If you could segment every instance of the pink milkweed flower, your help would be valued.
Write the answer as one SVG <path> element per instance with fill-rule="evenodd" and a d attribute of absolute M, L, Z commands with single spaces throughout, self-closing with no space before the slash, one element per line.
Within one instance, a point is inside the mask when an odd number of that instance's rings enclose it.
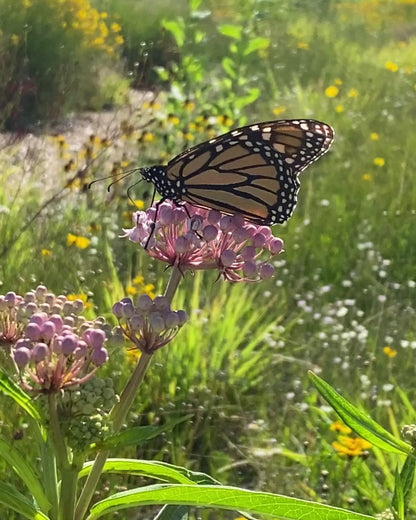
<path fill-rule="evenodd" d="M 270 227 L 256 224 L 244 219 L 240 214 L 226 215 L 216 210 L 203 209 L 186 203 L 179 205 L 167 200 L 161 203 L 157 203 L 146 211 L 138 211 L 133 216 L 134 228 L 124 230 L 127 237 L 132 241 L 140 244 L 145 247 L 149 255 L 170 265 L 178 267 L 181 271 L 190 270 L 215 269 L 228 281 L 255 281 L 272 277 L 275 270 L 270 260 L 282 252 L 284 245 L 281 239 L 273 236 Z"/>
<path fill-rule="evenodd" d="M 126 337 L 132 341 L 135 346 L 142 352 L 150 354 L 164 346 L 174 339 L 180 329 L 188 320 L 187 314 L 183 310 L 173 311 L 167 298 L 163 296 L 158 296 L 153 299 L 148 295 L 144 294 L 137 299 L 136 305 L 130 298 L 124 298 L 113 305 L 113 313 L 117 318 L 122 329 Z"/>
<path fill-rule="evenodd" d="M 38 393 L 57 392 L 65 388 L 84 383 L 92 377 L 98 368 L 109 360 L 106 345 L 109 336 L 113 340 L 119 332 L 115 331 L 101 318 L 97 318 L 94 322 L 88 321 L 81 315 L 84 305 L 81 300 L 70 301 L 63 295 L 58 296 L 48 291 L 45 286 L 40 285 L 35 290 L 27 292 L 23 297 L 12 292 L 0 296 L 0 346 L 4 346 L 8 355 L 7 360 L 13 360 L 12 370 L 18 370 L 22 385 L 26 390 Z"/>

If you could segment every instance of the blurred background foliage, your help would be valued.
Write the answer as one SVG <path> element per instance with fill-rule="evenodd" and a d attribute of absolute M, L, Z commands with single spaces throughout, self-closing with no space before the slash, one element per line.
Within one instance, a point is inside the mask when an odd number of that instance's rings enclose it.
<path fill-rule="evenodd" d="M 153 264 L 144 252 L 120 237 L 123 228 L 131 227 L 131 213 L 150 204 L 151 188 L 141 183 L 130 189 L 135 205 L 127 198 L 127 189 L 139 180 L 137 173 L 122 174 L 132 168 L 165 162 L 184 149 L 237 126 L 261 120 L 303 117 L 320 119 L 335 127 L 336 140 L 328 156 L 303 174 L 299 206 L 289 224 L 273 228 L 285 241 L 285 252 L 278 260 L 275 280 L 252 285 L 216 282 L 216 273 L 199 273 L 184 278 L 174 307 L 187 309 L 192 318 L 173 344 L 159 353 L 130 419 L 136 424 L 158 423 L 193 412 L 193 419 L 137 449 L 137 456 L 157 458 L 210 472 L 222 481 L 310 499 L 320 498 L 331 504 L 374 515 L 386 508 L 391 498 L 395 464 L 402 462 L 373 448 L 338 449 L 343 432 L 334 415 L 308 386 L 306 370 L 316 369 L 350 399 L 371 412 L 375 418 L 399 436 L 401 425 L 415 422 L 416 282 L 416 185 L 414 181 L 416 81 L 416 2 L 412 0 L 297 0 L 194 0 L 177 2 L 129 0 L 0 0 L 0 215 L 0 279 L 3 291 L 26 291 L 44 282 L 51 290 L 84 298 L 92 315 L 102 314 L 111 320 L 111 305 L 125 294 L 162 293 L 168 277 L 163 265 Z M 23 418 L 11 415 L 9 401 L 2 401 L 2 434 L 31 449 Z M 120 382 L 126 379 L 135 357 L 118 352 L 116 356 Z M 107 178 L 88 189 L 90 181 Z"/>

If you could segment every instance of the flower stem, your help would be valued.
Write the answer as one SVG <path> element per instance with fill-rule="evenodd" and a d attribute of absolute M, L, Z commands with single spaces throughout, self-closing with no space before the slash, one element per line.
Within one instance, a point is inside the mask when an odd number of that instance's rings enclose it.
<path fill-rule="evenodd" d="M 167 287 L 165 291 L 164 296 L 168 299 L 169 303 L 172 303 L 175 294 L 180 282 L 183 278 L 183 274 L 177 266 L 174 266 L 172 270 L 171 276 L 168 283 Z"/>
<path fill-rule="evenodd" d="M 143 380 L 153 355 L 152 353 L 142 353 L 136 368 L 121 395 L 120 400 L 113 408 L 110 415 L 113 421 L 113 432 L 116 433 L 120 430 L 137 393 L 139 387 Z M 97 455 L 93 466 L 80 495 L 75 512 L 75 520 L 83 520 L 87 511 L 88 507 L 96 488 L 107 458 L 109 454 L 109 450 L 102 450 Z M 171 302 L 182 278 L 183 278 L 181 271 L 174 266 L 164 296 Z"/>

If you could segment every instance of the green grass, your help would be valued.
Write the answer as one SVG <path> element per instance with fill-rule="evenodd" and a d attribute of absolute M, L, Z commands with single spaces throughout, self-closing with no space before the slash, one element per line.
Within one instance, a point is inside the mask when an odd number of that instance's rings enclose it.
<path fill-rule="evenodd" d="M 338 435 L 329 428 L 336 417 L 319 398 L 307 380 L 307 369 L 316 370 L 343 394 L 399 436 L 402 425 L 414 422 L 416 323 L 416 212 L 414 104 L 416 93 L 416 40 L 412 28 L 416 19 L 416 5 L 392 1 L 342 3 L 335 1 L 273 2 L 250 0 L 243 9 L 237 1 L 219 2 L 203 1 L 198 11 L 211 11 L 206 18 L 184 12 L 172 13 L 162 1 L 152 22 L 129 19 L 128 34 L 146 34 L 157 20 L 171 18 L 186 39 L 176 48 L 173 66 L 165 59 L 160 74 L 167 86 L 158 106 L 146 108 L 129 120 L 138 136 L 126 140 L 122 129 L 99 161 L 88 167 L 89 180 L 106 175 L 121 155 L 138 167 L 165 160 L 190 145 L 209 138 L 209 128 L 192 126 L 202 114 L 228 115 L 235 124 L 289 117 L 313 117 L 332 124 L 337 134 L 331 153 L 302 174 L 298 208 L 288 225 L 274 227 L 274 233 L 285 240 L 285 253 L 278 259 L 275 279 L 255 285 L 227 285 L 209 272 L 186 276 L 173 306 L 186 309 L 192 318 L 173 343 L 158 353 L 131 419 L 141 424 L 193 413 L 195 418 L 162 437 L 137 449 L 139 456 L 154 457 L 206 471 L 225 482 L 310 499 L 324 499 L 330 504 L 376 515 L 389 506 L 398 458 L 373 448 L 367 458 L 341 458 L 331 445 Z M 111 306 L 138 273 L 162 292 L 170 273 L 149 260 L 143 251 L 117 236 L 129 225 L 124 212 L 131 210 L 121 185 L 113 201 L 106 203 L 105 183 L 96 185 L 92 192 L 68 190 L 52 201 L 17 241 L 18 232 L 52 194 L 59 192 L 73 172 L 51 171 L 19 153 L 19 144 L 0 151 L 1 176 L 0 199 L 1 243 L 7 247 L 1 262 L 2 293 L 10 290 L 27 291 L 41 281 L 56 292 L 88 294 L 97 314 L 110 315 Z M 90 237 L 94 243 L 85 249 L 67 245 L 67 233 Z M 246 44 L 258 37 L 270 39 L 268 47 L 245 55 Z M 219 28 L 224 23 L 242 27 L 241 39 L 227 38 Z M 127 23 L 128 3 L 118 0 L 107 7 L 121 12 Z M 211 120 L 216 134 L 228 130 L 221 119 Z M 338 85 L 338 96 L 330 98 L 324 93 L 330 85 Z M 141 139 L 143 122 L 156 119 L 144 126 L 155 140 Z M 245 107 L 241 100 L 256 88 L 260 91 Z M 234 75 L 221 66 L 223 58 L 231 58 Z M 389 358 L 382 349 L 390 345 L 398 356 Z M 128 364 L 118 367 L 124 380 L 131 368 Z M 54 179 L 46 193 L 40 178 Z M 136 199 L 145 196 L 142 184 L 133 192 Z M 398 65 L 397 72 L 386 67 L 387 61 Z M 382 167 L 373 163 L 376 158 L 385 159 Z M 191 111 L 184 100 L 195 102 Z M 136 181 L 126 178 L 127 187 Z"/>

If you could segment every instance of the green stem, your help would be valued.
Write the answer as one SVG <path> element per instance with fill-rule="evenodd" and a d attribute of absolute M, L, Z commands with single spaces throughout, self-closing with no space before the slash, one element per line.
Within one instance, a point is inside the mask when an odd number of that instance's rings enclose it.
<path fill-rule="evenodd" d="M 60 495 L 58 514 L 58 520 L 73 520 L 74 516 L 77 484 L 79 468 L 75 465 L 70 464 L 64 437 L 61 430 L 58 415 L 56 395 L 55 393 L 48 394 L 50 422 L 50 430 L 52 442 L 55 450 L 56 459 L 61 478 Z"/>
<path fill-rule="evenodd" d="M 49 409 L 50 421 L 50 430 L 52 442 L 54 446 L 56 459 L 58 468 L 61 471 L 69 465 L 67 455 L 67 451 L 63 434 L 62 434 L 59 422 L 58 415 L 57 407 L 56 394 L 52 392 L 48 396 Z"/>
<path fill-rule="evenodd" d="M 78 481 L 79 467 L 72 465 L 62 469 L 61 480 L 61 498 L 59 506 L 59 520 L 74 520 L 76 498 L 76 494 Z"/>
<path fill-rule="evenodd" d="M 49 516 L 52 520 L 56 520 L 58 517 L 58 480 L 56 464 L 56 460 L 52 444 L 49 438 L 46 442 L 42 439 L 40 450 L 40 454 L 42 469 L 42 475 L 44 490 L 48 499 L 51 504 L 51 509 L 49 512 Z"/>
<path fill-rule="evenodd" d="M 169 301 L 171 303 L 181 280 L 183 279 L 183 275 L 181 271 L 178 267 L 174 266 L 172 271 L 171 276 L 168 282 L 164 295 Z"/>
<path fill-rule="evenodd" d="M 113 432 L 117 433 L 121 427 L 133 402 L 138 389 L 142 381 L 152 358 L 153 354 L 142 353 L 138 363 L 134 372 L 123 391 L 119 402 L 113 407 L 110 416 L 113 420 Z M 87 479 L 78 501 L 75 514 L 75 520 L 82 520 L 86 512 L 97 485 L 107 458 L 109 453 L 108 449 L 98 452 L 91 471 Z"/>
<path fill-rule="evenodd" d="M 120 400 L 113 408 L 110 415 L 113 421 L 113 432 L 116 433 L 120 430 L 137 393 L 139 387 L 143 380 L 153 355 L 148 353 L 142 353 L 136 368 L 121 395 Z M 96 488 L 109 453 L 108 449 L 98 452 L 93 466 L 80 495 L 75 512 L 75 520 L 81 520 L 85 517 L 88 507 Z M 179 268 L 174 267 L 164 294 L 171 304 L 175 293 L 183 276 Z"/>

